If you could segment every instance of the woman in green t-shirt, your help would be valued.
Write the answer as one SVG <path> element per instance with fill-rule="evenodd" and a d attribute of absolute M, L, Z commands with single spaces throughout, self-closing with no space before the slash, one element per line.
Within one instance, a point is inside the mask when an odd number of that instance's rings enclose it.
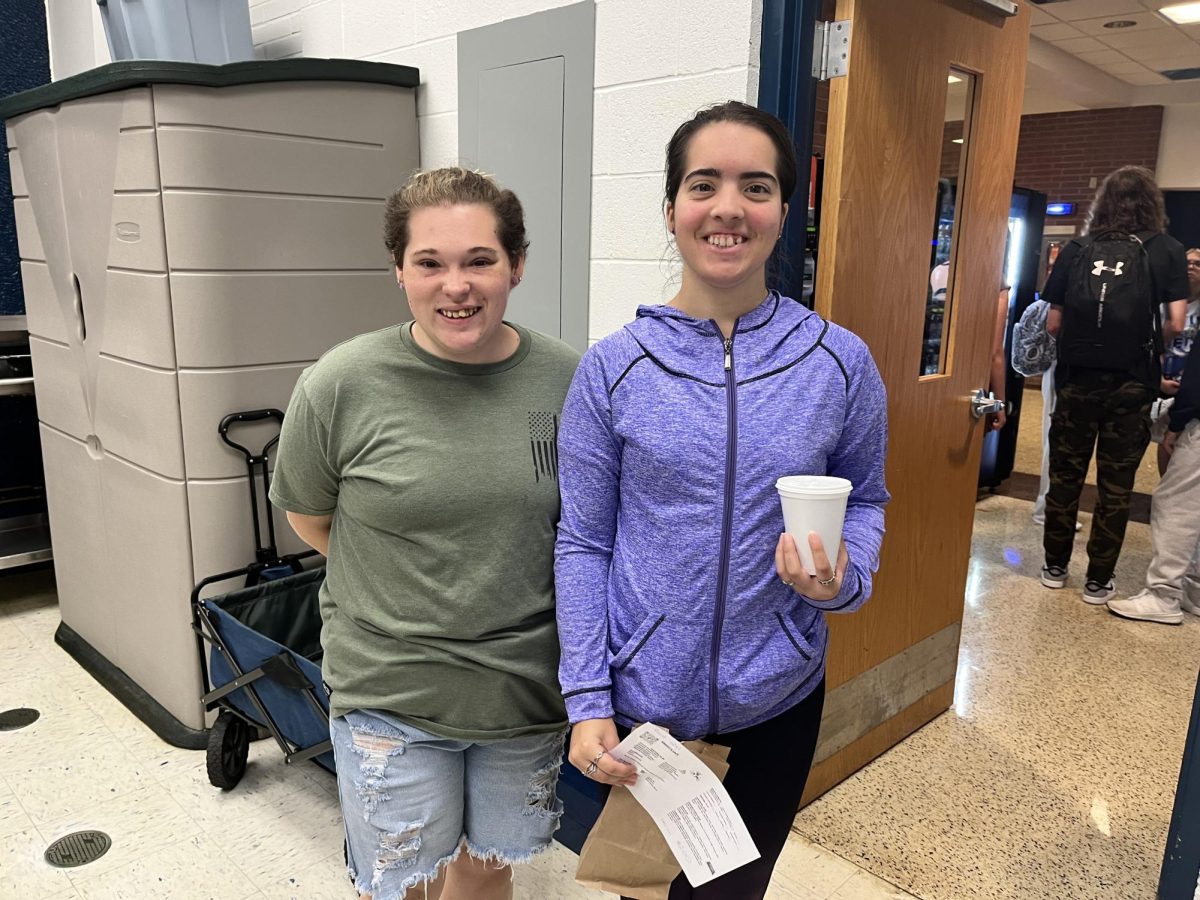
<path fill-rule="evenodd" d="M 559 341 L 504 321 L 510 291 L 522 281 L 527 245 L 520 201 L 479 173 L 452 167 L 419 174 L 387 200 L 384 237 L 414 321 L 355 338 L 331 350 L 300 377 L 285 420 L 271 494 L 301 538 L 329 558 L 321 596 L 323 663 L 351 876 L 359 892 L 379 900 L 441 893 L 445 900 L 512 897 L 512 865 L 548 847 L 562 809 L 555 795 L 566 717 L 558 686 L 552 560 L 559 507 L 555 442 L 559 413 L 579 355 Z"/>

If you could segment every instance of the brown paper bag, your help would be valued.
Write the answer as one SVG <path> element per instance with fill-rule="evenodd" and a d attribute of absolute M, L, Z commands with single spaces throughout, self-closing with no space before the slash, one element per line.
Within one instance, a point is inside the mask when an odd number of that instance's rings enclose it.
<path fill-rule="evenodd" d="M 582 848 L 575 878 L 579 884 L 640 900 L 667 900 L 671 883 L 682 871 L 659 828 L 626 787 L 618 785 L 613 787 L 605 805 Z M 722 782 L 728 770 L 728 747 L 697 740 L 683 742 Z"/>

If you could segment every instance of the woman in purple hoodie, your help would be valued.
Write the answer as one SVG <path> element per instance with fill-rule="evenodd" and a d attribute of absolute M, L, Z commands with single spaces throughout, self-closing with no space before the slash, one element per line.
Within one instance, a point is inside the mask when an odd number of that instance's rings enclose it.
<path fill-rule="evenodd" d="M 680 875 L 670 898 L 762 898 L 797 809 L 814 753 L 823 704 L 828 612 L 851 613 L 868 599 L 884 530 L 886 398 L 878 370 L 862 340 L 766 287 L 766 265 L 781 232 L 798 174 L 791 137 L 779 119 L 734 101 L 707 108 L 679 127 L 667 147 L 665 214 L 683 264 L 680 290 L 668 304 L 639 307 L 636 320 L 592 347 L 582 359 L 566 400 L 559 439 L 562 510 L 556 552 L 556 594 L 562 656 L 560 678 L 572 727 L 570 760 L 602 784 L 631 783 L 636 771 L 608 755 L 625 729 L 643 721 L 657 723 L 681 739 L 702 738 L 731 747 L 726 785 L 761 853 L 762 858 L 695 889 Z M 830 474 L 852 481 L 841 551 L 832 563 L 812 534 L 816 575 L 807 575 L 784 528 L 774 481 L 795 474 Z"/>

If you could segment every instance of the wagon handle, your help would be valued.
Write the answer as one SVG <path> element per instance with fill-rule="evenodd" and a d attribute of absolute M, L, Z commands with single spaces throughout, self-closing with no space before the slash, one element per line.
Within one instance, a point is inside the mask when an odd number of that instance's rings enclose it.
<path fill-rule="evenodd" d="M 249 485 L 257 561 L 266 562 L 277 557 L 275 532 L 269 498 L 270 482 L 268 467 L 269 453 L 279 441 L 279 433 L 270 439 L 257 454 L 229 437 L 230 427 L 237 423 L 246 423 L 272 419 L 282 428 L 284 414 L 280 409 L 267 408 L 263 409 L 230 413 L 223 418 L 218 427 L 219 435 L 226 444 L 242 453 L 246 457 L 249 473 Z M 265 548 L 262 541 L 258 510 L 257 492 L 255 487 L 256 465 L 261 468 L 264 494 L 267 498 L 266 515 L 268 541 Z"/>

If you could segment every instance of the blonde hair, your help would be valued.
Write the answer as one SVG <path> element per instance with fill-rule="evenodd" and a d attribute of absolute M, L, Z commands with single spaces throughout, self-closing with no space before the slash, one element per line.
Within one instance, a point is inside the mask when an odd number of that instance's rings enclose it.
<path fill-rule="evenodd" d="M 402 267 L 404 254 L 409 240 L 409 221 L 413 212 L 425 208 L 466 204 L 478 204 L 488 207 L 496 217 L 496 234 L 513 268 L 527 253 L 529 245 L 526 235 L 522 206 L 513 191 L 499 187 L 489 175 L 459 167 L 445 167 L 413 174 L 407 182 L 388 197 L 385 207 L 384 224 L 384 243 L 396 266 Z"/>

